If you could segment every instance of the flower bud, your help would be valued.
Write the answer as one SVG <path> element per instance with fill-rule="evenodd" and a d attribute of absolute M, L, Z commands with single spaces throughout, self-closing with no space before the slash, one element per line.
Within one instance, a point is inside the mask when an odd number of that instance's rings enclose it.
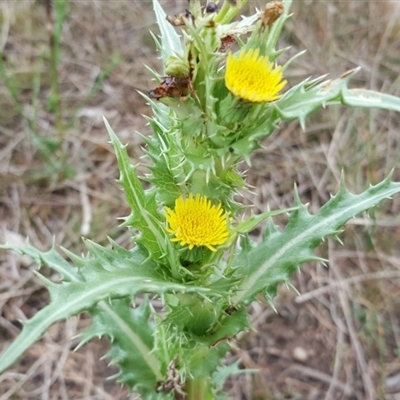
<path fill-rule="evenodd" d="M 168 57 L 165 61 L 165 74 L 169 76 L 178 77 L 185 77 L 189 76 L 189 67 L 188 62 L 176 56 L 173 55 Z"/>
<path fill-rule="evenodd" d="M 208 13 L 213 13 L 218 11 L 218 5 L 216 3 L 212 2 L 210 3 L 208 3 L 205 10 L 207 14 Z"/>

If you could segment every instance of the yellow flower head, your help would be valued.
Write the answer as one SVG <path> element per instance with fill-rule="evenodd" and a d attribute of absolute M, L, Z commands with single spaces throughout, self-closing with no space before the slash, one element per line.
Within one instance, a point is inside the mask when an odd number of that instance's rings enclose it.
<path fill-rule="evenodd" d="M 188 198 L 179 197 L 175 202 L 175 206 L 174 211 L 166 206 L 166 219 L 169 225 L 166 231 L 175 235 L 170 241 L 179 242 L 183 246 L 188 245 L 190 250 L 195 246 L 205 246 L 212 251 L 216 251 L 214 246 L 222 244 L 228 239 L 228 220 L 227 213 L 222 209 L 221 204 L 212 205 L 210 200 L 206 197 L 198 194 L 194 197 L 191 193 Z"/>
<path fill-rule="evenodd" d="M 282 90 L 286 83 L 282 74 L 281 67 L 274 68 L 273 64 L 269 62 L 267 57 L 259 55 L 259 49 L 250 49 L 241 51 L 238 57 L 233 56 L 232 53 L 228 53 L 226 64 L 225 82 L 228 89 L 235 95 L 241 99 L 256 103 L 263 102 L 270 102 L 276 100 L 281 96 L 278 92 Z"/>

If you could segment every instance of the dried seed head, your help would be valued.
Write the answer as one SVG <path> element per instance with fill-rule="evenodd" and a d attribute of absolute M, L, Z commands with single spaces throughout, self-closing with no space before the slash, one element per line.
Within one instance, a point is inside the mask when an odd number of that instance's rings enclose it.
<path fill-rule="evenodd" d="M 276 20 L 280 17 L 284 10 L 284 7 L 282 2 L 278 1 L 273 1 L 275 2 L 268 3 L 266 6 L 262 16 L 262 24 L 264 28 L 267 27 L 271 27 Z"/>

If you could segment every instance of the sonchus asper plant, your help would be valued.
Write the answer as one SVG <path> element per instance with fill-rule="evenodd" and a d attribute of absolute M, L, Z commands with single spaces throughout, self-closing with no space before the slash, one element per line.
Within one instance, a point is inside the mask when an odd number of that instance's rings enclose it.
<path fill-rule="evenodd" d="M 22 332 L 0 357 L 0 372 L 10 367 L 52 324 L 83 312 L 92 315 L 92 325 L 81 337 L 81 346 L 93 338 L 104 336 L 110 338 L 110 349 L 107 355 L 120 369 L 115 378 L 146 399 L 209 399 L 222 398 L 220 391 L 224 380 L 235 366 L 222 367 L 221 361 L 237 334 L 250 328 L 246 306 L 262 294 L 271 303 L 280 283 L 290 284 L 290 277 L 306 261 L 322 261 L 313 251 L 325 237 L 338 235 L 342 226 L 352 217 L 400 191 L 400 184 L 387 179 L 357 195 L 350 193 L 342 182 L 338 191 L 316 214 L 310 214 L 295 192 L 293 208 L 240 218 L 243 207 L 234 200 L 235 194 L 246 188 L 245 176 L 237 168 L 243 160 L 249 162 L 252 152 L 285 121 L 297 120 L 304 126 L 307 115 L 334 103 L 354 107 L 373 107 L 400 111 L 400 99 L 366 90 L 348 89 L 348 82 L 358 69 L 353 70 L 334 80 L 308 79 L 290 88 L 284 74 L 293 59 L 280 66 L 278 58 L 286 50 L 276 48 L 279 35 L 289 15 L 291 0 L 269 3 L 264 10 L 250 17 L 233 20 L 247 0 L 211 2 L 202 7 L 199 0 L 191 0 L 187 12 L 168 18 L 157 1 L 153 0 L 154 7 L 161 34 L 155 38 L 163 65 L 161 73 L 153 72 L 156 84 L 146 98 L 154 113 L 148 121 L 154 131 L 151 137 L 143 137 L 149 162 L 149 175 L 137 177 L 136 166 L 131 165 L 126 150 L 106 121 L 106 126 L 117 156 L 121 183 L 131 210 L 123 224 L 132 232 L 133 246 L 129 251 L 110 240 L 110 248 L 85 240 L 88 252 L 85 256 L 77 256 L 65 249 L 60 249 L 73 263 L 67 262 L 55 248 L 43 253 L 29 245 L 14 250 L 31 257 L 39 265 L 46 265 L 59 273 L 61 281 L 56 283 L 36 273 L 50 292 L 51 303 L 23 324 Z M 248 234 L 264 220 L 268 221 L 260 242 L 254 242 Z M 271 217 L 280 213 L 289 213 L 288 222 L 284 230 L 278 230 Z M 156 312 L 148 296 L 161 298 L 163 309 Z"/>

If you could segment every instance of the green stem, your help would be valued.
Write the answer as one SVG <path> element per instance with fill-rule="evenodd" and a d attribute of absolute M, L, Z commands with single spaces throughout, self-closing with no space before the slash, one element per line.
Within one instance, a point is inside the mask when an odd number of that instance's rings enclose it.
<path fill-rule="evenodd" d="M 238 1 L 237 5 L 235 6 L 227 0 L 225 0 L 220 10 L 216 16 L 214 20 L 217 23 L 222 24 L 226 24 L 230 22 L 237 14 L 240 10 L 248 1 L 249 0 L 244 0 Z"/>
<path fill-rule="evenodd" d="M 191 379 L 187 380 L 185 388 L 187 396 L 187 400 L 213 400 L 214 397 L 211 391 L 210 384 L 210 378 L 206 377 L 198 377 L 200 378 Z"/>

